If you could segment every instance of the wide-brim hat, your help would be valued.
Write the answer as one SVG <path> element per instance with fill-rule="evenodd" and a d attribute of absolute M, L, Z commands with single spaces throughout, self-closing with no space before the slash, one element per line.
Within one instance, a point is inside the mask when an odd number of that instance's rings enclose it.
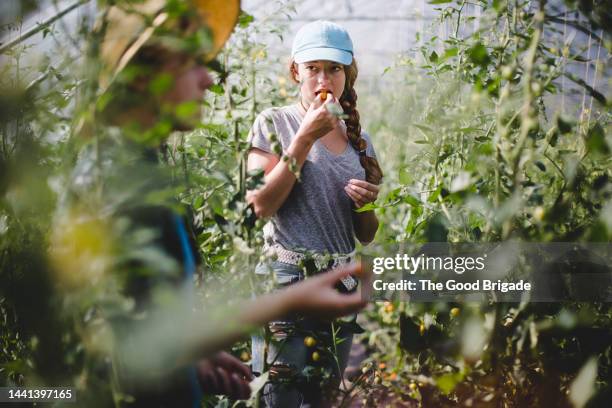
<path fill-rule="evenodd" d="M 171 6 L 176 6 L 177 2 L 165 0 L 125 0 L 109 8 L 106 14 L 102 18 L 99 26 L 104 28 L 104 36 L 100 46 L 100 56 L 102 64 L 100 78 L 100 86 L 103 91 L 113 80 L 127 65 L 143 46 L 149 43 L 155 32 L 169 23 L 174 11 Z M 240 0 L 186 0 L 178 3 L 185 3 L 195 12 L 196 24 L 209 31 L 211 39 L 198 51 L 204 62 L 211 61 L 217 55 L 231 34 L 236 24 L 240 11 Z"/>

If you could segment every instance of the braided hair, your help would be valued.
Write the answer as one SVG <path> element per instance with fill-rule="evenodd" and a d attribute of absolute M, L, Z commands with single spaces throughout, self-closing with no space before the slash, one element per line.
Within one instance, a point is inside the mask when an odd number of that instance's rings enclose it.
<path fill-rule="evenodd" d="M 383 174 L 378 162 L 375 158 L 366 156 L 367 142 L 361 135 L 360 115 L 356 108 L 357 102 L 357 95 L 354 86 L 358 72 L 357 65 L 354 57 L 352 63 L 344 66 L 346 80 L 345 84 L 345 88 L 339 100 L 344 112 L 348 117 L 345 121 L 347 128 L 347 137 L 352 146 L 359 154 L 360 162 L 366 173 L 366 180 L 370 183 L 378 185 L 382 181 Z"/>
<path fill-rule="evenodd" d="M 360 164 L 364 168 L 366 175 L 366 180 L 370 183 L 378 185 L 382 181 L 383 174 L 378 162 L 374 157 L 370 157 L 366 155 L 367 142 L 361 135 L 360 115 L 356 108 L 357 100 L 357 95 L 354 86 L 358 73 L 357 65 L 354 57 L 351 65 L 344 65 L 345 76 L 346 78 L 344 90 L 339 100 L 344 112 L 348 117 L 345 121 L 347 129 L 347 136 L 350 144 L 359 154 Z M 294 61 L 290 61 L 289 68 L 292 79 L 296 82 L 297 67 Z"/>

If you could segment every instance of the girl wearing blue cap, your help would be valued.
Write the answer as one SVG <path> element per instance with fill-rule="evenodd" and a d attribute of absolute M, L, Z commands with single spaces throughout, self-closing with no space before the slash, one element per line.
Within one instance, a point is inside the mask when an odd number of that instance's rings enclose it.
<path fill-rule="evenodd" d="M 382 175 L 369 136 L 362 132 L 356 107 L 357 96 L 354 87 L 357 71 L 351 38 L 345 29 L 331 22 L 317 21 L 301 27 L 294 40 L 290 68 L 291 77 L 300 87 L 299 101 L 293 105 L 267 109 L 256 118 L 249 136 L 251 147 L 248 159 L 249 170 L 260 168 L 265 172 L 265 183 L 261 188 L 249 192 L 247 196 L 258 217 L 271 218 L 264 229 L 265 251 L 275 259 L 257 266 L 256 273 L 274 277 L 277 285 L 288 285 L 315 273 L 325 272 L 333 267 L 353 261 L 356 236 L 364 245 L 373 239 L 379 223 L 373 211 L 358 212 L 354 211 L 376 200 Z M 270 337 L 266 361 L 271 379 L 264 389 L 264 399 L 267 405 L 276 407 L 323 406 L 330 404 L 330 392 L 338 386 L 348 359 L 353 333 L 361 328 L 353 321 L 328 323 L 312 318 L 297 317 L 271 323 L 268 328 Z M 264 346 L 261 338 L 253 338 L 253 372 L 264 372 Z M 346 279 L 338 290 L 349 292 L 356 290 L 356 279 Z"/>

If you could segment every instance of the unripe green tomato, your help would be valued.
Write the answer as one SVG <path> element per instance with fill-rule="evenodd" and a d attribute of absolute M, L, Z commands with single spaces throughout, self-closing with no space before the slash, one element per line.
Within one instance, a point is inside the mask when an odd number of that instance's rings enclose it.
<path fill-rule="evenodd" d="M 531 89 L 534 95 L 536 96 L 540 96 L 542 91 L 542 87 L 540 83 L 536 82 L 533 82 L 531 85 Z"/>
<path fill-rule="evenodd" d="M 510 66 L 506 66 L 508 65 L 504 66 L 503 66 L 501 70 L 502 78 L 506 80 L 507 80 L 511 79 L 514 72 L 513 68 Z"/>
<path fill-rule="evenodd" d="M 282 153 L 282 146 L 276 141 L 271 144 L 271 150 L 276 154 L 280 156 Z"/>

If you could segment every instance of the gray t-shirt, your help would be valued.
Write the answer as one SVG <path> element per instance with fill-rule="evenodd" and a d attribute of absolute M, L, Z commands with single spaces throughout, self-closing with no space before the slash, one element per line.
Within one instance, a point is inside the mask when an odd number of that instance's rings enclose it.
<path fill-rule="evenodd" d="M 351 178 L 365 180 L 365 171 L 359 161 L 358 152 L 348 143 L 345 151 L 337 155 L 329 151 L 318 139 L 312 147 L 301 170 L 300 181 L 296 182 L 288 197 L 264 229 L 267 244 L 279 244 L 286 249 L 297 251 L 306 250 L 322 253 L 351 253 L 355 247 L 352 214 L 355 208 L 353 202 L 343 189 Z M 284 152 L 288 148 L 302 121 L 303 117 L 297 104 L 278 108 L 271 108 L 264 111 L 256 118 L 248 138 L 251 146 L 273 154 L 270 135 L 274 133 Z M 362 131 L 362 136 L 368 143 L 367 156 L 376 157 L 370 138 L 366 133 Z"/>

